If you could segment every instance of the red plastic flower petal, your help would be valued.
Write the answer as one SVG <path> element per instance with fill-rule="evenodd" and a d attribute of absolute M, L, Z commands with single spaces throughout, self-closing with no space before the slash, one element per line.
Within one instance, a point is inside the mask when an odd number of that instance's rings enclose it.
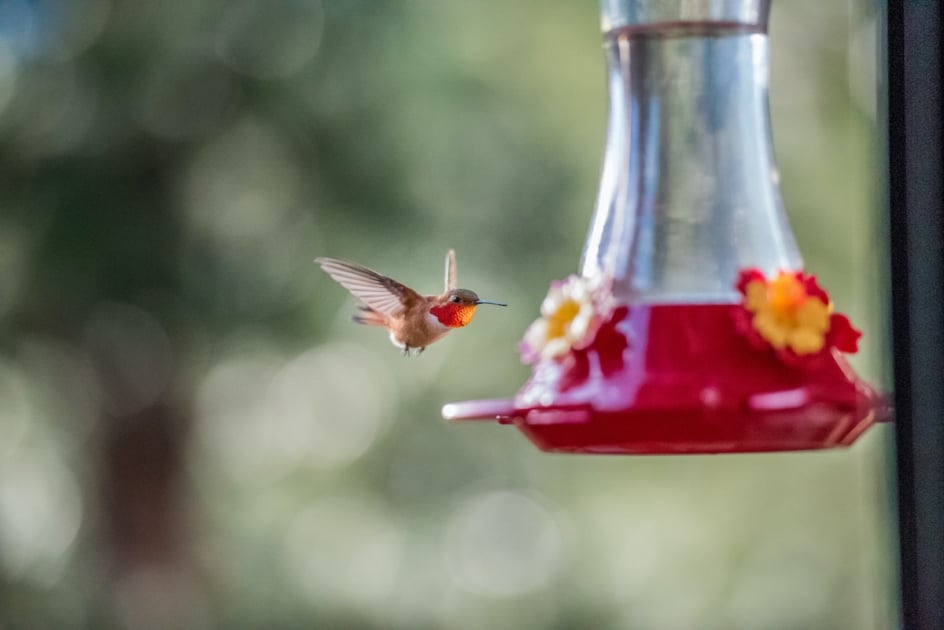
<path fill-rule="evenodd" d="M 856 353 L 858 350 L 858 342 L 862 335 L 862 332 L 852 326 L 851 322 L 846 315 L 838 313 L 832 313 L 830 319 L 830 328 L 827 343 L 841 351 L 847 353 Z"/>
<path fill-rule="evenodd" d="M 759 270 L 755 268 L 749 268 L 740 271 L 736 283 L 736 288 L 742 295 L 746 295 L 746 288 L 749 283 L 756 280 L 766 282 L 766 279 L 763 273 Z"/>
<path fill-rule="evenodd" d="M 818 298 L 827 304 L 832 303 L 826 291 L 819 286 L 815 275 L 808 275 L 801 272 L 796 272 L 796 276 L 799 281 L 803 283 L 808 296 Z"/>
<path fill-rule="evenodd" d="M 585 382 L 589 379 L 592 365 L 597 366 L 606 378 L 624 370 L 624 353 L 628 346 L 628 339 L 619 329 L 619 324 L 628 316 L 629 308 L 624 305 L 615 308 L 609 320 L 600 327 L 591 343 L 585 348 L 572 350 L 567 360 L 567 366 L 559 382 L 560 391 L 566 391 Z"/>

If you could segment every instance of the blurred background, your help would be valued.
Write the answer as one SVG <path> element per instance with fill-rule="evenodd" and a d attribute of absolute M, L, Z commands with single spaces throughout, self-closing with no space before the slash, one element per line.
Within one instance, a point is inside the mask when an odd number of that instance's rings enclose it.
<path fill-rule="evenodd" d="M 551 282 L 576 270 L 597 187 L 606 115 L 598 5 L 589 1 L 162 0 L 0 0 L 0 628 L 761 628 L 888 628 L 897 625 L 891 428 L 874 427 L 848 451 L 713 457 L 601 457 L 543 455 L 512 428 L 444 425 L 438 414 L 446 401 L 511 395 L 529 375 L 514 347 Z M 787 209 L 808 266 L 867 336 L 854 365 L 873 384 L 889 387 L 880 138 L 876 130 L 876 13 L 872 1 L 780 0 L 771 15 L 773 131 Z M 511 306 L 479 313 L 473 326 L 438 343 L 418 359 L 403 359 L 380 331 L 350 325 L 353 301 L 311 262 L 319 254 L 361 261 L 427 293 L 439 289 L 443 254 L 457 248 L 462 284 Z"/>

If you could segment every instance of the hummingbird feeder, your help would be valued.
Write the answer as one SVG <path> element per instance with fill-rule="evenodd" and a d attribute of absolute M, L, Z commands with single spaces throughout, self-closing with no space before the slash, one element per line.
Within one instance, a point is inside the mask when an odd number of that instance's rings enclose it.
<path fill-rule="evenodd" d="M 583 252 L 580 274 L 552 284 L 539 317 L 526 332 L 520 346 L 522 360 L 534 366 L 531 378 L 512 399 L 470 401 L 445 405 L 443 415 L 449 421 L 492 419 L 516 426 L 542 450 L 577 453 L 655 454 L 748 452 L 816 449 L 847 445 L 887 412 L 883 397 L 856 376 L 843 355 L 856 350 L 860 334 L 845 316 L 834 311 L 828 293 L 805 270 L 782 206 L 772 148 L 768 107 L 768 0 L 602 0 L 602 18 L 609 83 L 609 121 L 598 199 Z"/>

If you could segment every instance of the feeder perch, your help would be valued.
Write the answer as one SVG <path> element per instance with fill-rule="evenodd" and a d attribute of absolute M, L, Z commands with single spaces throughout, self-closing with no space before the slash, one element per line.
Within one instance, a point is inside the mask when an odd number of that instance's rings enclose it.
<path fill-rule="evenodd" d="M 770 134 L 768 103 L 768 0 L 602 0 L 602 18 L 609 82 L 609 122 L 598 198 L 585 245 L 579 274 L 553 284 L 538 319 L 525 335 L 521 347 L 523 361 L 534 364 L 531 378 L 512 399 L 469 401 L 445 405 L 442 416 L 449 421 L 492 420 L 514 425 L 542 450 L 577 453 L 653 454 L 752 452 L 830 448 L 850 444 L 870 425 L 889 416 L 883 397 L 857 377 L 842 355 L 856 350 L 859 334 L 804 268 L 780 198 Z"/>

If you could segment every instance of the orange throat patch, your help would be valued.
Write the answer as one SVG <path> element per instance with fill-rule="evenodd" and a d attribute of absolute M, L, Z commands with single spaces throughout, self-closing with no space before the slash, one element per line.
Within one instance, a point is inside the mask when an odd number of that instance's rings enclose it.
<path fill-rule="evenodd" d="M 441 306 L 435 306 L 430 309 L 430 313 L 434 315 L 444 326 L 451 328 L 457 328 L 465 326 L 472 320 L 476 309 L 476 305 L 469 305 L 448 303 Z"/>

